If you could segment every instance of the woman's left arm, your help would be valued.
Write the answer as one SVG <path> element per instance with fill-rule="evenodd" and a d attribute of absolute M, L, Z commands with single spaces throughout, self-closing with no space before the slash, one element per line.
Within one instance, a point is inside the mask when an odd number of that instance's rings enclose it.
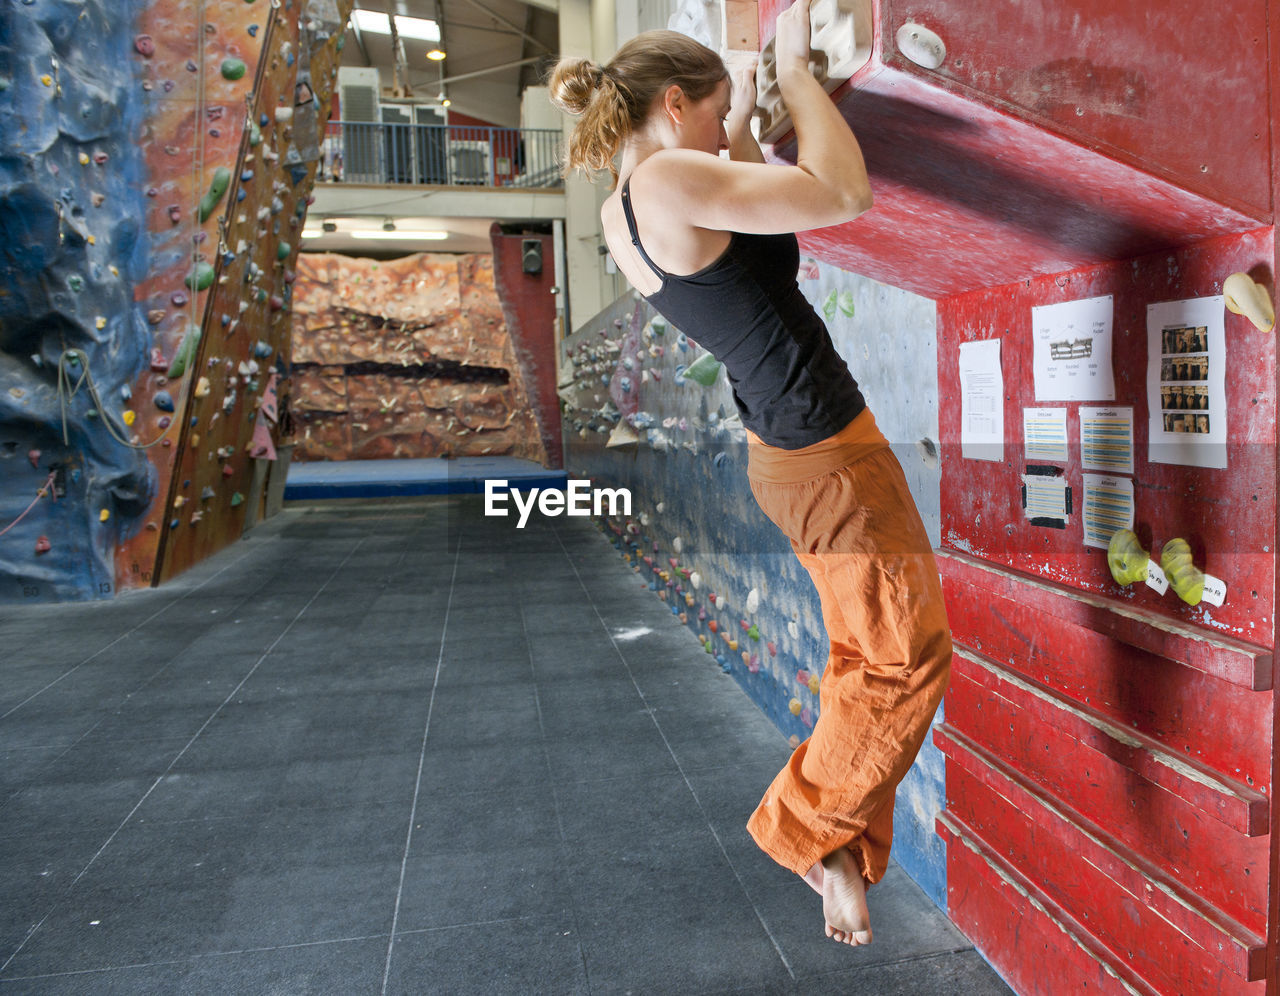
<path fill-rule="evenodd" d="M 751 131 L 751 123 L 756 104 L 755 75 L 755 65 L 736 65 L 731 72 L 731 91 L 730 110 L 724 124 L 729 142 L 730 159 L 737 161 L 763 163 L 765 159 Z"/>

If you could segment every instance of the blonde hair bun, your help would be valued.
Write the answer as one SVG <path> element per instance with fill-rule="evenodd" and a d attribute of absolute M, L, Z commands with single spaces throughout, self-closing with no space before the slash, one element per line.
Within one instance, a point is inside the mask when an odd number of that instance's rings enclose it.
<path fill-rule="evenodd" d="M 565 112 L 576 115 L 582 114 L 588 106 L 603 77 L 602 69 L 588 58 L 566 58 L 557 64 L 549 82 L 550 98 L 555 105 Z"/>

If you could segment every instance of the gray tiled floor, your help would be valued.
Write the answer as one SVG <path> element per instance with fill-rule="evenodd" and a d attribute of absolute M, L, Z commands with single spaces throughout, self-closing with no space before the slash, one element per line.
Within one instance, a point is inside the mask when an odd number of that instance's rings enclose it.
<path fill-rule="evenodd" d="M 818 897 L 754 848 L 743 822 L 788 751 L 784 739 L 584 520 L 542 519 L 517 532 L 510 520 L 485 520 L 479 498 L 428 498 L 412 501 L 291 506 L 236 545 L 162 588 L 91 605 L 5 607 L 0 618 L 0 993 L 509 993 L 998 994 L 1009 990 L 896 865 L 871 895 L 877 942 L 852 950 L 823 938 Z"/>

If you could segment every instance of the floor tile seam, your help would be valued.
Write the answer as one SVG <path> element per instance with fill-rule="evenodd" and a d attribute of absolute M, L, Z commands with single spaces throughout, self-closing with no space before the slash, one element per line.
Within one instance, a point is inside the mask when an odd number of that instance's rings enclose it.
<path fill-rule="evenodd" d="M 454 587 L 452 579 L 443 619 L 435 671 L 422 736 L 418 767 L 416 776 L 390 929 L 380 993 L 385 996 L 388 989 L 403 894 L 422 784 L 432 715 L 444 656 L 444 650 L 448 629 L 448 620 L 453 598 Z M 456 578 L 462 545 L 462 537 L 460 532 L 454 550 L 454 564 L 452 577 Z"/>
<path fill-rule="evenodd" d="M 200 952 L 186 957 L 146 962 L 134 962 L 122 964 L 27 975 L 0 975 L 0 984 L 16 982 L 46 980 L 98 974 L 111 972 L 193 965 L 205 960 L 259 954 L 265 954 L 316 947 L 380 940 L 388 935 L 379 933 L 375 934 L 336 938 L 330 938 L 276 945 L 268 945 L 221 951 Z"/>
<path fill-rule="evenodd" d="M 19 795 L 32 787 L 46 771 L 50 769 L 57 764 L 72 751 L 86 741 L 93 742 L 92 738 L 92 734 L 109 719 L 115 715 L 119 715 L 120 708 L 131 698 L 145 689 L 159 678 L 163 674 L 173 668 L 178 662 L 178 657 L 174 656 L 156 670 L 139 685 L 135 686 L 131 692 L 124 693 L 123 698 L 118 697 L 114 704 L 115 708 L 114 711 L 108 711 L 104 713 L 101 719 L 87 730 L 74 742 L 59 754 L 55 757 L 48 760 L 33 774 L 21 788 L 7 795 L 0 803 L 0 814 Z M 261 590 L 269 584 L 271 579 L 269 578 L 252 591 L 239 600 L 238 606 L 245 604 L 255 597 Z M 257 662 L 254 666 L 255 669 L 270 652 L 280 641 L 284 635 L 283 631 L 272 643 L 271 645 L 258 656 Z M 111 644 L 108 644 L 103 650 L 109 649 L 116 642 L 133 632 L 132 629 Z M 88 663 L 94 658 L 92 656 L 76 666 L 76 669 Z M 294 617 L 296 618 L 285 628 L 285 632 L 291 627 L 298 617 Z M 63 677 L 69 676 L 73 671 L 69 671 L 56 681 L 61 681 Z M 0 717 L 0 721 L 12 713 L 13 709 L 10 712 Z M 189 594 L 198 590 L 200 586 L 190 590 Z M 143 623 L 147 622 L 160 613 L 156 613 Z M 168 773 L 172 766 L 171 764 L 165 771 L 164 774 Z M 244 558 L 242 557 L 237 559 L 234 563 L 238 563 Z M 315 596 L 306 604 L 309 606 L 316 596 Z M 243 685 L 243 679 L 237 687 L 238 688 Z M 300 611 L 299 616 L 301 615 L 301 611 L 305 611 L 307 606 L 304 606 L 303 610 Z M 111 741 L 114 742 L 129 742 L 127 741 Z M 58 682 L 54 681 L 49 687 Z M 199 736 L 199 730 L 195 736 Z M 222 705 L 225 706 L 225 699 Z M 231 612 L 236 611 L 233 608 Z M 177 740 L 182 738 L 173 738 Z M 217 577 L 216 573 L 213 577 Z M 203 725 L 207 726 L 207 722 Z M 180 601 L 180 599 L 174 601 Z"/>
<path fill-rule="evenodd" d="M 702 802 L 688 777 L 649 702 L 638 682 L 628 660 L 622 651 L 592 598 L 589 587 L 582 581 L 579 574 L 579 584 L 593 611 L 608 635 L 610 643 L 632 682 L 676 767 L 724 858 L 732 872 L 743 895 L 747 900 L 758 922 L 768 938 L 789 977 L 795 981 L 796 975 L 786 954 L 749 892 L 739 870 L 728 853 Z M 553 525 L 557 538 L 560 539 L 560 530 Z M 566 550 L 566 558 L 573 564 Z"/>
<path fill-rule="evenodd" d="M 222 703 L 210 714 L 205 723 L 187 742 L 170 763 L 163 773 L 156 777 L 148 789 L 84 867 L 53 901 L 53 904 L 40 921 L 31 928 L 19 944 L 0 966 L 0 976 L 42 926 L 59 904 L 78 883 L 110 845 L 169 772 L 196 741 L 204 730 L 250 678 L 277 643 L 288 633 L 288 625 L 275 642 L 264 653 Z M 295 616 L 295 621 L 303 615 L 307 608 L 341 570 L 346 561 L 360 546 L 359 541 L 347 554 L 312 598 Z"/>
<path fill-rule="evenodd" d="M 237 565 L 243 560 L 257 552 L 256 548 L 250 548 L 243 554 L 208 578 L 166 603 L 149 616 L 142 620 L 107 644 L 100 648 L 41 689 L 0 715 L 0 723 L 28 703 L 62 681 L 116 644 L 142 628 L 169 609 L 195 594 L 226 571 Z"/>
<path fill-rule="evenodd" d="M 906 956 L 856 965 L 852 965 L 845 968 L 820 971 L 799 976 L 796 982 L 812 982 L 853 972 L 876 971 L 898 966 L 933 961 L 970 953 L 983 957 L 972 944 L 945 950 L 916 955 Z"/>
<path fill-rule="evenodd" d="M 550 754 L 539 693 L 536 671 L 532 656 L 526 648 L 526 657 L 530 674 L 533 681 L 533 693 L 539 728 L 541 753 L 548 780 L 557 827 L 558 847 L 562 863 L 566 863 L 572 849 L 568 840 L 556 785 L 555 771 Z M 591 990 L 590 971 L 581 941 L 582 933 L 576 902 L 570 908 L 575 943 L 583 973 L 589 991 Z M 517 588 L 516 593 L 517 608 L 527 649 L 528 637 L 524 603 Z"/>

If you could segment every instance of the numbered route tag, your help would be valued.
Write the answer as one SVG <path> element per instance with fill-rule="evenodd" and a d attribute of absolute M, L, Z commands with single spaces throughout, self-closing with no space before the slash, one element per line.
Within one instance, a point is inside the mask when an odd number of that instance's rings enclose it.
<path fill-rule="evenodd" d="M 1202 600 L 1218 607 L 1223 606 L 1226 596 L 1226 584 L 1221 579 L 1205 574 Z"/>
<path fill-rule="evenodd" d="M 1146 584 L 1160 595 L 1163 596 L 1169 587 L 1169 583 L 1165 574 L 1157 562 L 1149 559 L 1147 566 L 1147 573 Z"/>

